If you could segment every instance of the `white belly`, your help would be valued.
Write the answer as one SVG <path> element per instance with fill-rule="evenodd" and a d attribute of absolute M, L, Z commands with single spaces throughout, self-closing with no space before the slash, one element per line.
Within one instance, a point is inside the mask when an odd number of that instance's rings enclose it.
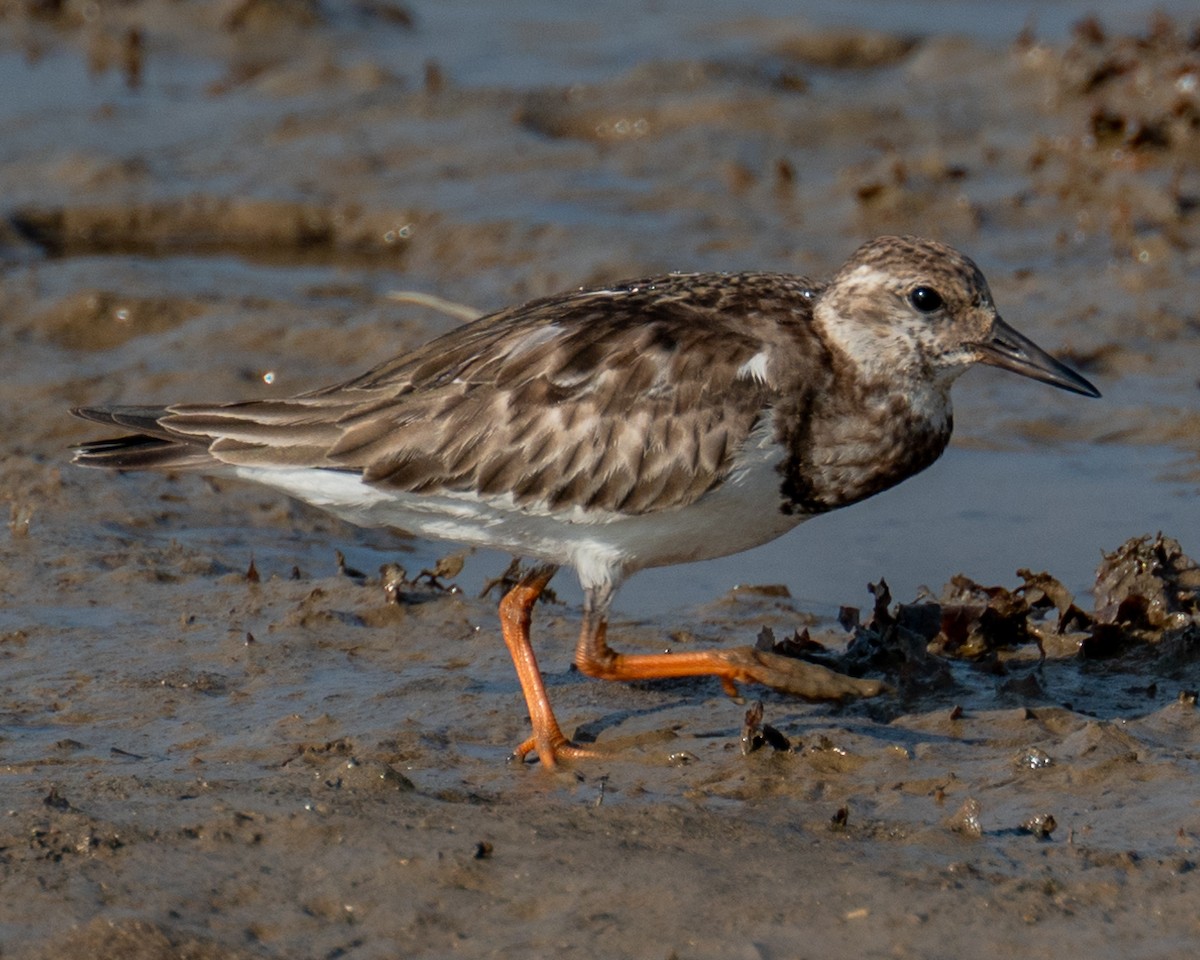
<path fill-rule="evenodd" d="M 279 490 L 359 526 L 397 528 L 417 535 L 495 549 L 575 568 L 585 588 L 619 581 L 639 569 L 730 555 L 773 540 L 808 518 L 804 515 L 781 512 L 780 475 L 776 468 L 783 452 L 773 444 L 769 419 L 748 441 L 729 478 L 720 487 L 686 507 L 638 515 L 578 509 L 553 513 L 536 505 L 517 507 L 508 495 L 477 498 L 464 494 L 411 494 L 365 485 L 356 473 L 310 468 L 231 467 L 231 474 Z"/>

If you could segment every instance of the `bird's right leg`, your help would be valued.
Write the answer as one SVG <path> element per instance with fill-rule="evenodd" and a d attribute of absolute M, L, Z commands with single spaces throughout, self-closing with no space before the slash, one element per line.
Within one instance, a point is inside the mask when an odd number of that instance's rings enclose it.
<path fill-rule="evenodd" d="M 652 654 L 621 654 L 609 647 L 606 640 L 608 611 L 612 593 L 609 587 L 587 589 L 582 630 L 576 649 L 575 662 L 580 671 L 595 678 L 610 680 L 633 680 L 707 676 L 717 677 L 727 695 L 738 696 L 737 683 L 756 682 L 807 700 L 837 700 L 878 695 L 888 689 L 881 681 L 852 678 L 816 664 L 747 646 L 721 650 L 706 650 Z"/>

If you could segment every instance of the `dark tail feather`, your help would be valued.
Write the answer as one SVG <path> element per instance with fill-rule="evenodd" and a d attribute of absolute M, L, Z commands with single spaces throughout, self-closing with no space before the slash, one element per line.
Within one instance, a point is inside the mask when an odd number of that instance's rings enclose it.
<path fill-rule="evenodd" d="M 74 407 L 70 412 L 79 418 L 103 424 L 118 426 L 143 432 L 149 435 L 165 437 L 170 436 L 158 421 L 170 412 L 164 407 L 138 406 L 114 406 L 110 407 Z"/>
<path fill-rule="evenodd" d="M 214 459 L 208 451 L 209 439 L 180 437 L 163 428 L 158 420 L 168 413 L 164 408 L 148 407 L 82 407 L 71 410 L 75 416 L 96 422 L 142 431 L 138 434 L 89 442 L 74 448 L 73 462 L 82 466 L 113 469 L 131 469 L 183 470 L 212 466 Z"/>

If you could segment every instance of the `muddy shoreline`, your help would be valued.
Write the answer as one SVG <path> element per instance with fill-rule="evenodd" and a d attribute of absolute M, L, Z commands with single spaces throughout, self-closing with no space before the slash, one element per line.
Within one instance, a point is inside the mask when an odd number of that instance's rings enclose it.
<path fill-rule="evenodd" d="M 7 514 L 0 588 L 0 956 L 118 958 L 628 957 L 961 956 L 987 946 L 998 957 L 1170 957 L 1194 947 L 1200 834 L 1195 574 L 1200 396 L 1200 26 L 1180 16 L 1111 9 L 1059 32 L 1035 22 L 942 34 L 919 9 L 831 10 L 808 21 L 661 6 L 625 37 L 583 12 L 370 3 L 12 3 L 0 13 L 1 124 L 2 484 Z M 967 251 L 984 267 L 1005 317 L 1093 378 L 1106 396 L 1091 404 L 983 373 L 956 387 L 956 448 L 931 478 L 729 565 L 648 573 L 611 629 L 622 650 L 774 642 L 889 678 L 896 695 L 837 709 L 750 689 L 735 703 L 710 682 L 598 684 L 570 668 L 579 596 L 563 574 L 535 622 L 535 642 L 560 719 L 610 756 L 555 773 L 504 762 L 528 728 L 491 599 L 477 596 L 508 559 L 481 553 L 435 585 L 417 576 L 456 548 L 358 530 L 260 490 L 193 477 L 101 476 L 68 467 L 66 448 L 95 434 L 65 413 L 70 405 L 290 394 L 347 376 L 451 327 L 455 318 L 390 297 L 411 289 L 484 310 L 562 289 L 673 269 L 775 269 L 823 276 L 866 237 L 886 231 L 932 234 Z M 414 580 L 390 603 L 378 569 L 399 562 Z M 873 614 L 867 582 L 905 585 Z M 1099 574 L 1102 556 L 1143 535 L 1142 546 Z M 945 522 L 920 519 L 931 500 L 945 508 Z"/>

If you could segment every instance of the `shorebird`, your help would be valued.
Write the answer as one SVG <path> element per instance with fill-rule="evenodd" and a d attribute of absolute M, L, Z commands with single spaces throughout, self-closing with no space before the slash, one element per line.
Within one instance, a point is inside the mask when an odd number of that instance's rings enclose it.
<path fill-rule="evenodd" d="M 772 540 L 810 517 L 859 502 L 925 469 L 941 455 L 952 433 L 951 383 L 974 363 L 991 364 L 1085 396 L 1099 397 L 1094 386 L 1001 320 L 981 271 L 969 258 L 942 243 L 910 237 L 882 237 L 864 244 L 827 282 L 774 273 L 670 274 L 563 293 L 484 316 L 350 380 L 290 398 L 227 403 L 81 407 L 75 415 L 135 432 L 77 447 L 76 464 L 121 469 L 194 470 L 258 482 L 362 526 L 398 528 L 417 535 L 495 548 L 541 562 L 502 598 L 499 617 L 527 704 L 532 731 L 513 756 L 535 754 L 546 767 L 595 753 L 568 740 L 554 716 L 530 641 L 531 608 L 560 564 L 575 568 L 586 595 L 574 663 L 588 676 L 616 680 L 712 675 L 732 694 L 739 683 L 757 682 L 809 700 L 878 695 L 885 685 L 751 647 L 632 655 L 617 654 L 607 643 L 607 620 L 615 589 L 636 570 L 730 555 Z"/>

